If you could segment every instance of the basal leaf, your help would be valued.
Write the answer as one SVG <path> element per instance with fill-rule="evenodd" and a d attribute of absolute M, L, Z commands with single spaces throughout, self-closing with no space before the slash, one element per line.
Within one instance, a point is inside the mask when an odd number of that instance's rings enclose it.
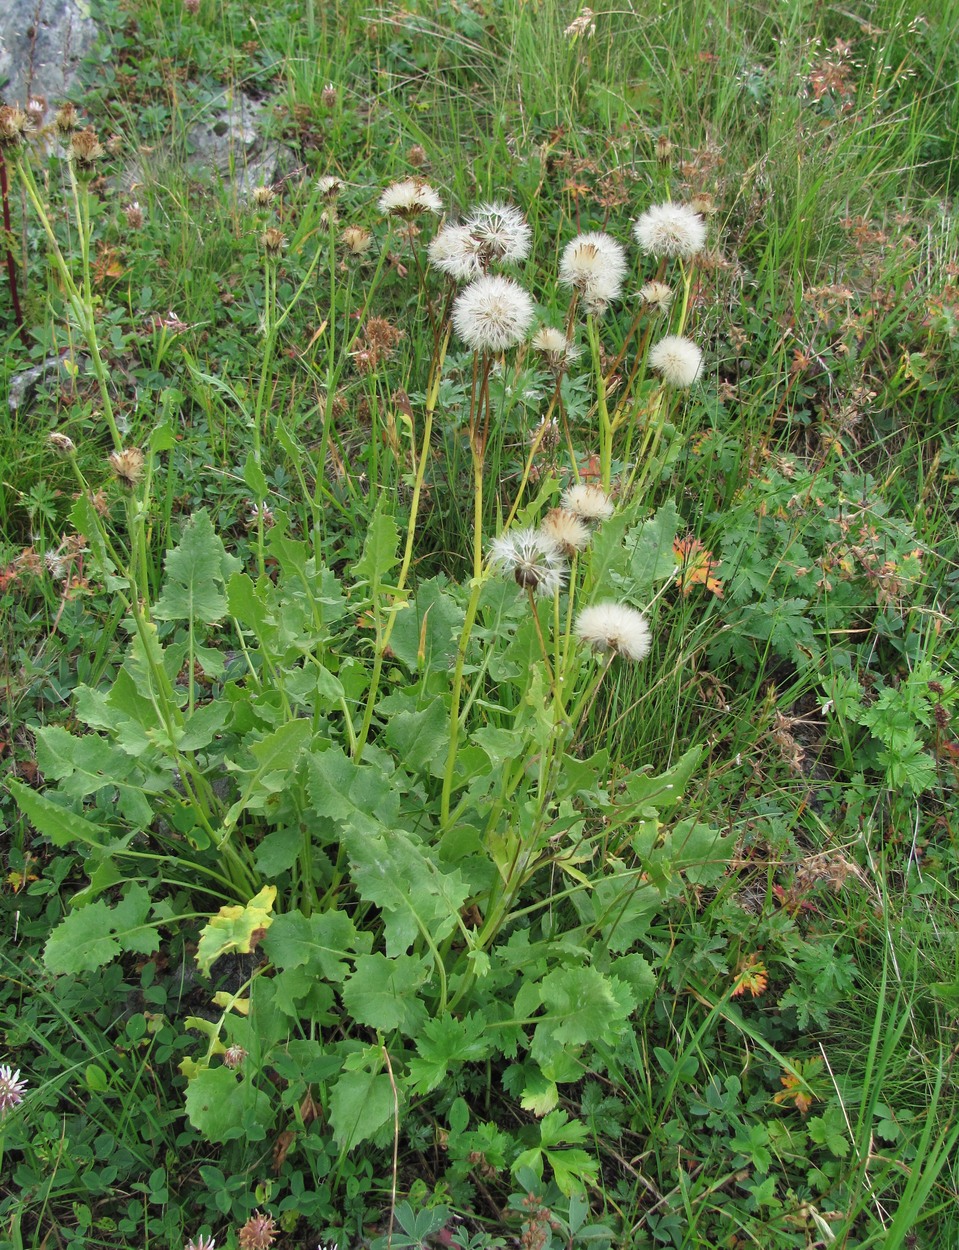
<path fill-rule="evenodd" d="M 159 943 L 156 926 L 145 924 L 151 903 L 147 890 L 138 884 L 131 884 L 119 904 L 112 908 L 101 899 L 69 913 L 53 931 L 45 944 L 43 956 L 45 965 L 53 973 L 76 973 L 95 970 L 127 951 L 148 955 L 158 949 Z"/>
<path fill-rule="evenodd" d="M 56 803 L 16 779 L 8 778 L 6 784 L 24 815 L 42 835 L 49 838 L 57 847 L 68 848 L 78 843 L 91 848 L 100 848 L 105 840 L 103 830 L 83 817 Z"/>
<path fill-rule="evenodd" d="M 329 1104 L 329 1119 L 336 1142 L 344 1152 L 370 1138 L 393 1117 L 395 1104 L 393 1091 L 388 1074 L 363 1071 L 347 1071 L 342 1073 L 332 1091 Z"/>
<path fill-rule="evenodd" d="M 414 1036 L 426 1022 L 426 1010 L 416 994 L 429 975 L 428 960 L 406 955 L 398 955 L 391 958 L 379 953 L 357 957 L 354 973 L 343 986 L 341 992 L 344 1005 L 354 1021 L 385 1033 L 398 1029 L 407 1036 Z"/>
<path fill-rule="evenodd" d="M 274 1119 L 273 1105 L 265 1093 L 256 1089 L 250 1081 L 224 1066 L 204 1068 L 189 1082 L 186 1094 L 186 1112 L 191 1124 L 210 1142 L 224 1142 L 250 1134 L 251 1127 L 256 1126 L 260 1131 L 255 1135 L 261 1137 Z"/>

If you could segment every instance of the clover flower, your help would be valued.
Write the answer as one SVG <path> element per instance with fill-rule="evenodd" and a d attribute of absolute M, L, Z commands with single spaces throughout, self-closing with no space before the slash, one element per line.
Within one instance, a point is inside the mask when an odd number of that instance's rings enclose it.
<path fill-rule="evenodd" d="M 428 248 L 428 254 L 430 261 L 437 269 L 458 281 L 468 281 L 480 276 L 483 272 L 480 250 L 480 245 L 467 225 L 446 224 L 440 229 L 431 241 Z"/>
<path fill-rule="evenodd" d="M 656 257 L 678 256 L 684 258 L 690 258 L 702 250 L 706 240 L 706 227 L 701 217 L 690 206 L 669 202 L 652 207 L 640 216 L 633 226 L 633 233 L 643 253 Z"/>
<path fill-rule="evenodd" d="M 215 1242 L 213 1238 L 204 1234 L 202 1234 L 195 1238 L 191 1238 L 183 1250 L 215 1250 Z"/>
<path fill-rule="evenodd" d="M 639 661 L 648 654 L 651 644 L 651 634 L 646 620 L 642 613 L 628 605 L 611 602 L 602 602 L 585 608 L 580 612 L 575 625 L 575 633 L 580 640 L 596 651 L 612 653 L 634 661 Z"/>
<path fill-rule="evenodd" d="M 486 260 L 513 262 L 525 259 L 529 254 L 532 238 L 532 232 L 522 213 L 512 205 L 491 202 L 480 206 L 468 215 L 465 222 Z"/>
<path fill-rule="evenodd" d="M 565 490 L 561 497 L 561 506 L 566 510 L 583 521 L 597 523 L 610 519 L 615 511 L 613 502 L 601 487 L 593 483 L 576 483 Z"/>
<path fill-rule="evenodd" d="M 13 1070 L 10 1065 L 0 1065 L 0 1120 L 10 1110 L 21 1103 L 27 1087 L 27 1080 L 21 1079 L 19 1069 Z"/>
<path fill-rule="evenodd" d="M 623 278 L 628 268 L 624 248 L 610 236 L 602 232 L 589 232 L 577 236 L 565 246 L 561 259 L 559 273 L 560 282 L 579 291 L 588 312 L 600 314 L 621 294 Z"/>
<path fill-rule="evenodd" d="M 519 587 L 545 597 L 551 597 L 562 588 L 565 580 L 566 566 L 561 547 L 551 535 L 530 527 L 502 534 L 492 542 L 489 559 L 491 567 L 505 574 L 511 574 Z"/>
<path fill-rule="evenodd" d="M 241 1250 L 267 1250 L 275 1242 L 277 1225 L 273 1217 L 255 1211 L 240 1230 L 238 1239 Z"/>
<path fill-rule="evenodd" d="M 456 298 L 453 308 L 453 325 L 460 338 L 475 351 L 499 352 L 517 344 L 525 337 L 534 316 L 533 301 L 525 289 L 512 279 L 494 275 L 484 275 L 471 282 Z"/>
<path fill-rule="evenodd" d="M 690 387 L 699 377 L 702 367 L 702 353 L 698 346 L 690 339 L 675 335 L 669 335 L 661 340 L 650 350 L 648 359 L 651 368 L 659 374 L 667 384 L 680 388 Z"/>
<path fill-rule="evenodd" d="M 427 183 L 420 179 L 411 178 L 392 183 L 382 194 L 378 202 L 380 210 L 387 214 L 410 218 L 425 212 L 437 214 L 442 210 L 442 200 L 434 189 Z"/>

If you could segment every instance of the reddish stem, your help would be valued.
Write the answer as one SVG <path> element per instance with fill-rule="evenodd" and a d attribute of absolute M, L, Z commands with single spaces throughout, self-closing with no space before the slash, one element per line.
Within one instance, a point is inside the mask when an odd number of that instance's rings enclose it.
<path fill-rule="evenodd" d="M 30 347 L 30 337 L 25 324 L 19 297 L 16 274 L 16 266 L 12 248 L 13 236 L 9 202 L 9 192 L 6 165 L 2 149 L 0 147 L 0 198 L 2 202 L 6 265 L 15 320 L 24 347 Z"/>

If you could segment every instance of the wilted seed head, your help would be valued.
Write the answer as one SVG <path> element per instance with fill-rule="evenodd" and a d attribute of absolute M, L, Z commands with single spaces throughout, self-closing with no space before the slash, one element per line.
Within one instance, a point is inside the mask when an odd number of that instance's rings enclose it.
<path fill-rule="evenodd" d="M 659 135 L 656 141 L 655 148 L 655 156 L 658 162 L 665 165 L 669 162 L 673 148 L 673 145 L 667 135 Z"/>
<path fill-rule="evenodd" d="M 559 370 L 569 363 L 579 355 L 579 350 L 568 340 L 563 332 L 550 326 L 542 326 L 534 335 L 531 341 L 532 347 L 542 355 L 549 366 L 555 370 Z"/>
<path fill-rule="evenodd" d="M 271 185 L 260 185 L 252 189 L 251 197 L 256 207 L 267 207 L 275 200 L 275 191 Z"/>
<path fill-rule="evenodd" d="M 717 206 L 713 196 L 708 192 L 702 192 L 692 197 L 689 202 L 689 207 L 697 213 L 703 216 L 709 216 L 717 213 Z"/>
<path fill-rule="evenodd" d="M 348 226 L 342 231 L 340 238 L 344 245 L 351 254 L 357 256 L 363 255 L 371 248 L 373 241 L 373 235 L 367 230 L 358 226 Z"/>
<path fill-rule="evenodd" d="M 281 254 L 287 244 L 287 239 L 283 232 L 275 227 L 268 227 L 260 237 L 260 241 L 268 257 L 275 259 Z"/>
<path fill-rule="evenodd" d="M 611 499 L 601 487 L 593 483 L 580 482 L 568 487 L 561 496 L 561 506 L 583 521 L 598 523 L 609 519 L 616 510 Z"/>
<path fill-rule="evenodd" d="M 239 1242 L 240 1250 L 268 1250 L 276 1238 L 276 1223 L 273 1217 L 255 1212 L 239 1231 Z"/>
<path fill-rule="evenodd" d="M 706 240 L 706 227 L 701 217 L 688 205 L 667 202 L 652 207 L 640 216 L 633 226 L 633 233 L 643 253 L 656 257 L 678 256 L 684 258 L 690 258 L 702 250 Z"/>
<path fill-rule="evenodd" d="M 74 162 L 79 172 L 89 172 L 93 170 L 96 164 L 105 153 L 95 131 L 91 126 L 87 128 L 73 132 L 70 138 L 69 156 Z"/>
<path fill-rule="evenodd" d="M 54 126 L 61 135 L 67 136 L 79 127 L 79 121 L 76 106 L 69 102 L 64 102 L 57 111 L 54 118 Z"/>
<path fill-rule="evenodd" d="M 431 241 L 428 248 L 428 254 L 431 264 L 442 272 L 458 281 L 468 281 L 479 276 L 483 272 L 480 245 L 467 225 L 446 224 L 440 229 Z"/>
<path fill-rule="evenodd" d="M 624 604 L 605 602 L 586 607 L 580 612 L 575 625 L 576 636 L 594 650 L 616 654 L 630 660 L 639 661 L 648 654 L 651 644 L 651 634 L 645 618 L 638 610 Z"/>
<path fill-rule="evenodd" d="M 565 580 L 566 566 L 561 547 L 550 535 L 532 528 L 526 528 L 502 534 L 491 543 L 490 556 L 491 567 L 505 574 L 511 574 L 519 587 L 545 597 L 551 597 L 562 588 Z"/>
<path fill-rule="evenodd" d="M 553 540 L 568 557 L 585 549 L 590 542 L 591 532 L 579 517 L 562 507 L 549 510 L 540 526 L 541 532 Z"/>
<path fill-rule="evenodd" d="M 73 455 L 76 450 L 73 440 L 67 436 L 57 431 L 53 431 L 48 434 L 48 443 L 57 453 L 66 456 Z"/>
<path fill-rule="evenodd" d="M 514 262 L 526 259 L 531 247 L 532 233 L 522 213 L 512 205 L 491 202 L 480 206 L 467 216 L 465 223 L 476 240 L 487 263 L 491 260 Z"/>
<path fill-rule="evenodd" d="M 526 335 L 533 318 L 534 310 L 532 299 L 522 286 L 511 279 L 495 275 L 483 275 L 470 283 L 456 298 L 453 308 L 453 325 L 460 338 L 475 351 L 500 352 L 519 343 Z"/>
<path fill-rule="evenodd" d="M 190 15 L 196 15 L 200 7 L 200 0 L 183 0 L 183 7 L 186 13 Z"/>
<path fill-rule="evenodd" d="M 132 488 L 139 482 L 143 474 L 144 462 L 143 452 L 137 448 L 128 448 L 111 454 L 109 458 L 109 463 L 115 474 L 125 486 Z"/>
<path fill-rule="evenodd" d="M 332 82 L 328 82 L 321 91 L 321 103 L 325 108 L 330 109 L 336 105 L 338 98 L 338 92 L 336 87 Z"/>
<path fill-rule="evenodd" d="M 343 189 L 343 181 L 334 175 L 323 175 L 317 181 L 316 186 L 318 191 L 323 198 L 328 201 L 334 201 Z"/>
<path fill-rule="evenodd" d="M 416 168 L 420 168 L 427 164 L 428 158 L 425 150 L 420 144 L 415 144 L 410 147 L 407 154 L 407 158 L 410 164 Z"/>
<path fill-rule="evenodd" d="M 688 388 L 698 379 L 702 366 L 702 353 L 698 346 L 690 339 L 675 335 L 669 335 L 658 342 L 650 351 L 648 359 L 651 368 L 659 374 L 665 382 L 678 388 Z"/>
<path fill-rule="evenodd" d="M 668 311 L 674 297 L 674 293 L 671 287 L 659 281 L 654 280 L 647 283 L 640 289 L 639 296 L 643 303 L 658 313 L 664 314 Z"/>
<path fill-rule="evenodd" d="M 24 142 L 26 135 L 31 128 L 30 119 L 25 111 L 15 106 L 1 106 L 0 111 L 0 148 L 11 149 L 18 147 Z"/>
<path fill-rule="evenodd" d="M 434 189 L 422 179 L 411 178 L 392 183 L 383 193 L 378 201 L 381 212 L 409 219 L 425 212 L 437 214 L 442 210 L 442 200 Z"/>
<path fill-rule="evenodd" d="M 223 1057 L 224 1064 L 227 1068 L 234 1069 L 239 1068 L 247 1057 L 248 1053 L 242 1046 L 234 1044 L 227 1048 Z"/>
<path fill-rule="evenodd" d="M 20 1078 L 20 1069 L 13 1070 L 11 1065 L 0 1065 L 0 1120 L 4 1117 L 8 1111 L 22 1102 L 27 1086 L 26 1080 Z"/>
<path fill-rule="evenodd" d="M 143 210 L 138 201 L 133 201 L 124 208 L 124 213 L 128 226 L 132 229 L 137 230 L 143 227 L 145 218 Z"/>

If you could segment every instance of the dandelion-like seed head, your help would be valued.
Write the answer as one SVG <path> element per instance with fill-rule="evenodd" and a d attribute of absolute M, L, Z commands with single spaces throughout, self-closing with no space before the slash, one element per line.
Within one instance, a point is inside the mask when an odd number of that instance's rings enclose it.
<path fill-rule="evenodd" d="M 560 282 L 584 293 L 598 281 L 620 283 L 627 270 L 627 264 L 625 252 L 621 245 L 605 232 L 589 232 L 577 236 L 567 244 L 563 251 L 560 264 L 559 274 Z"/>
<path fill-rule="evenodd" d="M 492 202 L 480 206 L 468 215 L 465 223 L 479 245 L 483 256 L 487 263 L 492 260 L 508 262 L 515 262 L 525 259 L 529 254 L 533 234 L 522 213 L 515 206 Z"/>
<path fill-rule="evenodd" d="M 442 200 L 436 191 L 423 179 L 412 178 L 392 183 L 381 195 L 378 203 L 381 211 L 387 214 L 409 219 L 426 212 L 437 214 L 442 211 Z"/>
<path fill-rule="evenodd" d="M 95 131 L 91 126 L 85 129 L 74 131 L 71 135 L 68 155 L 79 171 L 90 172 L 95 168 L 96 164 L 104 155 L 104 149 Z"/>
<path fill-rule="evenodd" d="M 428 253 L 430 261 L 437 269 L 458 281 L 468 281 L 481 275 L 483 271 L 480 245 L 467 225 L 447 224 L 440 229 L 429 244 Z"/>
<path fill-rule="evenodd" d="M 483 275 L 470 283 L 456 298 L 453 308 L 453 325 L 459 337 L 474 351 L 499 352 L 517 344 L 526 336 L 534 315 L 533 301 L 524 288 L 511 279 L 496 275 Z"/>
<path fill-rule="evenodd" d="M 272 259 L 278 258 L 287 245 L 287 239 L 283 232 L 275 227 L 270 227 L 260 236 L 260 241 L 268 257 Z"/>
<path fill-rule="evenodd" d="M 252 189 L 251 197 L 256 207 L 267 207 L 275 200 L 275 191 L 271 185 L 259 185 Z"/>
<path fill-rule="evenodd" d="M 579 355 L 579 350 L 568 340 L 563 332 L 553 327 L 547 326 L 541 326 L 533 336 L 531 342 L 532 347 L 544 357 L 548 365 L 554 369 L 559 369 L 568 364 Z"/>
<path fill-rule="evenodd" d="M 109 463 L 114 473 L 124 486 L 132 488 L 139 482 L 143 474 L 144 464 L 144 454 L 139 448 L 131 447 L 122 450 L 113 452 L 109 457 Z"/>
<path fill-rule="evenodd" d="M 560 506 L 549 511 L 541 522 L 540 531 L 554 541 L 567 556 L 583 551 L 590 544 L 591 532 L 585 523 L 573 513 Z"/>
<path fill-rule="evenodd" d="M 652 207 L 640 216 L 633 226 L 635 239 L 644 253 L 656 257 L 678 256 L 682 258 L 690 258 L 702 250 L 706 240 L 706 227 L 701 217 L 688 205 L 667 202 Z"/>
<path fill-rule="evenodd" d="M 661 314 L 668 312 L 674 297 L 674 290 L 663 282 L 654 280 L 644 284 L 639 293 L 641 301 L 655 311 Z"/>
<path fill-rule="evenodd" d="M 343 181 L 334 175 L 323 175 L 317 180 L 316 187 L 322 198 L 327 201 L 334 201 L 343 189 Z"/>
<path fill-rule="evenodd" d="M 362 256 L 372 248 L 373 238 L 371 232 L 361 227 L 353 225 L 345 227 L 340 236 L 341 241 L 351 255 Z"/>
<path fill-rule="evenodd" d="M 10 1110 L 21 1103 L 27 1088 L 27 1080 L 21 1079 L 19 1069 L 13 1070 L 11 1065 L 0 1065 L 0 1120 Z"/>
<path fill-rule="evenodd" d="M 532 591 L 543 597 L 551 597 L 561 589 L 565 581 L 566 565 L 561 547 L 551 535 L 530 527 L 502 534 L 490 544 L 490 566 L 505 574 L 511 574 L 521 589 Z"/>
<path fill-rule="evenodd" d="M 59 455 L 69 456 L 74 454 L 76 450 L 75 444 L 69 436 L 65 435 L 58 431 L 53 431 L 48 434 L 48 443 Z"/>
<path fill-rule="evenodd" d="M 255 1212 L 240 1230 L 238 1239 L 241 1250 L 268 1250 L 276 1238 L 276 1221 L 270 1216 Z"/>
<path fill-rule="evenodd" d="M 670 335 L 661 340 L 650 350 L 648 359 L 651 368 L 659 374 L 665 382 L 678 388 L 689 388 L 699 377 L 702 367 L 702 353 L 699 347 L 691 340 L 682 336 Z"/>
<path fill-rule="evenodd" d="M 649 652 L 651 644 L 651 636 L 648 624 L 642 613 L 628 605 L 611 602 L 604 602 L 586 607 L 580 612 L 575 625 L 575 633 L 580 640 L 596 651 L 612 653 L 634 661 L 642 660 Z"/>
<path fill-rule="evenodd" d="M 572 485 L 565 490 L 561 497 L 561 507 L 583 521 L 597 523 L 610 519 L 614 513 L 615 509 L 613 502 L 604 490 L 596 484 L 580 482 Z"/>

